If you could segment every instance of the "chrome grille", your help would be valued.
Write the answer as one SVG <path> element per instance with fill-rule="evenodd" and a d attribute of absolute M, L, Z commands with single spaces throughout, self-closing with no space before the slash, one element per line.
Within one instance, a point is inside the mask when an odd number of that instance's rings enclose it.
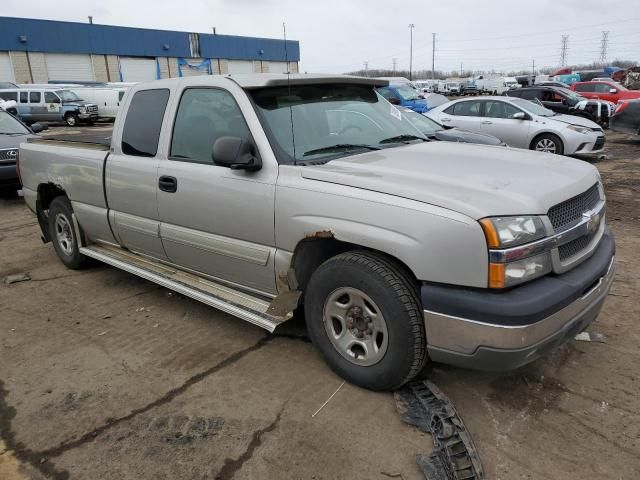
<path fill-rule="evenodd" d="M 0 161 L 16 161 L 18 153 L 18 149 L 8 149 L 4 150 L 0 150 Z"/>
<path fill-rule="evenodd" d="M 555 232 L 559 232 L 565 230 L 578 223 L 582 219 L 582 214 L 594 208 L 600 200 L 600 196 L 598 184 L 594 184 L 593 186 L 583 193 L 556 205 L 550 208 L 547 214 Z"/>
<path fill-rule="evenodd" d="M 97 113 L 98 111 L 98 107 L 95 105 L 88 105 L 87 107 L 87 111 L 91 113 Z"/>
<path fill-rule="evenodd" d="M 585 235 L 565 244 L 558 247 L 559 257 L 562 262 L 580 253 L 587 248 L 594 236 Z"/>

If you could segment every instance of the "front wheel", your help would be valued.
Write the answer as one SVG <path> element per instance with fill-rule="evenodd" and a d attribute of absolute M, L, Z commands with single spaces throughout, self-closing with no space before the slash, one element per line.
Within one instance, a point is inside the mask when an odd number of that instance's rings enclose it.
<path fill-rule="evenodd" d="M 562 155 L 564 150 L 564 147 L 561 139 L 555 135 L 551 134 L 543 134 L 536 137 L 532 142 L 529 149 L 542 152 L 551 153 Z"/>
<path fill-rule="evenodd" d="M 399 387 L 413 378 L 421 371 L 427 359 L 425 330 L 417 286 L 401 268 L 390 260 L 373 253 L 357 251 L 343 253 L 324 262 L 313 274 L 306 289 L 305 300 L 305 316 L 310 337 L 328 364 L 336 373 L 352 383 L 371 390 L 391 390 Z"/>
<path fill-rule="evenodd" d="M 73 113 L 70 113 L 65 116 L 65 121 L 67 125 L 67 126 L 74 127 L 78 125 L 79 123 L 79 118 L 77 114 Z"/>

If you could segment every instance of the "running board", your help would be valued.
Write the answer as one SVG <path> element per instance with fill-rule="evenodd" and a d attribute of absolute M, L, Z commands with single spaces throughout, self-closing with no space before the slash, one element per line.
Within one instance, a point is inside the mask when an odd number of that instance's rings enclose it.
<path fill-rule="evenodd" d="M 275 316 L 268 313 L 271 302 L 255 296 L 169 266 L 120 248 L 103 245 L 93 244 L 89 246 L 80 248 L 80 253 L 150 281 L 242 319 L 267 330 L 272 333 L 277 326 L 291 318 L 293 313 L 288 311 L 282 316 Z"/>

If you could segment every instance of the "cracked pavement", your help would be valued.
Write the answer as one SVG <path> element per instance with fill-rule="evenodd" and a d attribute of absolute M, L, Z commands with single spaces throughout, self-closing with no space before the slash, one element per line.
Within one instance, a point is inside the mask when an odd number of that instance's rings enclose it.
<path fill-rule="evenodd" d="M 392 394 L 368 392 L 346 384 L 315 418 L 310 417 L 343 381 L 329 371 L 314 348 L 304 340 L 304 326 L 296 319 L 275 336 L 242 321 L 113 268 L 100 266 L 79 273 L 64 269 L 49 245 L 42 245 L 35 219 L 19 199 L 0 200 L 0 279 L 11 274 L 29 272 L 32 281 L 0 286 L 0 480 L 48 479 L 212 479 L 290 478 L 329 479 L 422 478 L 414 455 L 430 453 L 432 439 L 401 421 Z M 618 275 L 599 321 L 590 329 L 607 335 L 607 343 L 572 342 L 542 360 L 511 374 L 487 374 L 434 365 L 425 372 L 451 398 L 476 442 L 488 479 L 581 479 L 586 478 L 625 479 L 640 471 L 639 310 L 633 297 L 639 282 L 640 212 L 640 145 L 608 133 L 608 160 L 599 163 L 609 200 L 608 217 L 617 240 Z"/>

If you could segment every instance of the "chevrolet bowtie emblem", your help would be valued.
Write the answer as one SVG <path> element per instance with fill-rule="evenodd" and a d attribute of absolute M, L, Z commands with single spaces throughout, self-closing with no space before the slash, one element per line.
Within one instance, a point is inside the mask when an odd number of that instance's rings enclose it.
<path fill-rule="evenodd" d="M 600 221 L 600 217 L 599 213 L 595 212 L 586 212 L 582 214 L 587 220 L 587 230 L 589 234 L 595 233 L 598 229 Z"/>

